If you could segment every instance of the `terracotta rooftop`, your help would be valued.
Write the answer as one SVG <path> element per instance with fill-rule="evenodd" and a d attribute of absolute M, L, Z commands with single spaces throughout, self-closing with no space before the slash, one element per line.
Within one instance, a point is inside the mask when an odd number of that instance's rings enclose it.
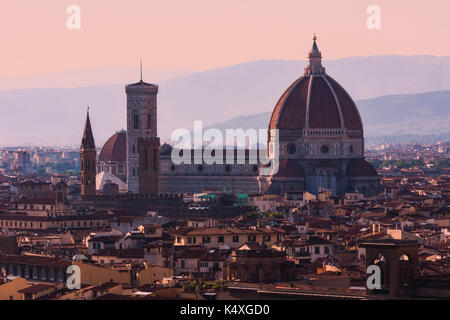
<path fill-rule="evenodd" d="M 99 157 L 99 161 L 109 162 L 112 161 L 126 161 L 126 131 L 121 131 L 116 133 L 108 139 L 101 150 Z"/>

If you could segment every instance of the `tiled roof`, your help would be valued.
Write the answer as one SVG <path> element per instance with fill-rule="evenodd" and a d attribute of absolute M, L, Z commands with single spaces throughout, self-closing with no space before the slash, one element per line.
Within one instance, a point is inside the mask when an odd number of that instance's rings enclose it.
<path fill-rule="evenodd" d="M 290 159 L 280 160 L 278 171 L 276 175 L 273 177 L 278 178 L 303 178 L 305 177 L 305 173 L 303 168 L 295 161 Z"/>
<path fill-rule="evenodd" d="M 18 292 L 26 294 L 35 294 L 49 289 L 55 286 L 47 284 L 36 284 L 29 287 L 19 290 Z"/>
<path fill-rule="evenodd" d="M 294 82 L 283 94 L 277 104 L 272 114 L 269 126 L 270 129 L 302 129 L 308 126 L 311 128 L 339 128 L 343 127 L 349 129 L 362 130 L 362 122 L 358 111 L 354 102 L 347 92 L 332 78 L 325 74 L 323 75 L 307 76 L 303 76 Z M 343 126 L 341 122 L 341 115 L 342 113 Z"/>
<path fill-rule="evenodd" d="M 355 159 L 350 162 L 350 163 L 347 168 L 347 175 L 350 177 L 378 177 L 378 174 L 373 165 L 368 162 L 364 159 Z"/>
<path fill-rule="evenodd" d="M 112 161 L 122 161 L 122 162 L 126 161 L 126 131 L 121 131 L 116 133 L 108 139 L 101 150 L 99 157 L 99 161 L 109 162 Z"/>
<path fill-rule="evenodd" d="M 144 257 L 144 250 L 142 249 L 136 249 L 132 248 L 130 249 L 103 249 L 99 250 L 92 255 L 95 256 L 105 256 L 112 257 L 136 259 L 143 259 Z"/>
<path fill-rule="evenodd" d="M 70 263 L 72 262 L 56 258 L 40 256 L 18 255 L 10 255 L 0 254 L 0 262 L 19 264 L 26 265 L 40 266 L 53 267 L 60 267 L 65 268 L 72 264 Z"/>

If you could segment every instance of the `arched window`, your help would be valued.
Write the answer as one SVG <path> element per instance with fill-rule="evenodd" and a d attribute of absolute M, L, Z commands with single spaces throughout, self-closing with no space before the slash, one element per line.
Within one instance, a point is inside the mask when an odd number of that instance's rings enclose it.
<path fill-rule="evenodd" d="M 151 122 L 152 118 L 151 115 L 148 115 L 147 118 L 147 128 L 150 129 L 152 128 L 152 124 Z"/>
<path fill-rule="evenodd" d="M 146 169 L 144 170 L 148 169 L 148 150 L 146 149 L 144 149 L 144 158 L 143 163 L 144 161 L 143 165 L 143 169 Z"/>
<path fill-rule="evenodd" d="M 135 129 L 139 129 L 140 122 L 139 115 L 140 114 L 135 113 L 133 117 L 133 128 Z"/>
<path fill-rule="evenodd" d="M 414 267 L 410 257 L 406 254 L 405 253 L 400 256 L 399 261 L 399 280 L 402 285 L 408 285 L 411 280 L 413 279 L 414 275 L 414 270 L 413 272 Z"/>
<path fill-rule="evenodd" d="M 380 267 L 381 273 L 381 285 L 386 285 L 390 284 L 389 273 L 389 265 L 387 260 L 385 256 L 381 253 L 379 253 L 376 257 L 373 263 L 379 267 Z"/>

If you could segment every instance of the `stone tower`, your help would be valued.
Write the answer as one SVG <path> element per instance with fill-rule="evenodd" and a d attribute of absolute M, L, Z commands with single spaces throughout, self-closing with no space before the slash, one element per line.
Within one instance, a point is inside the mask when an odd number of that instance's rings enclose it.
<path fill-rule="evenodd" d="M 85 200 L 89 197 L 96 195 L 96 150 L 89 115 L 89 110 L 87 114 L 83 136 L 81 146 L 80 152 L 81 166 L 81 195 L 83 200 Z"/>
<path fill-rule="evenodd" d="M 126 86 L 127 102 L 127 172 L 127 181 L 128 191 L 137 194 L 153 194 L 158 192 L 158 184 L 159 170 L 158 166 L 160 141 L 157 135 L 157 100 L 158 86 L 156 85 L 143 82 L 141 77 L 140 82 Z"/>

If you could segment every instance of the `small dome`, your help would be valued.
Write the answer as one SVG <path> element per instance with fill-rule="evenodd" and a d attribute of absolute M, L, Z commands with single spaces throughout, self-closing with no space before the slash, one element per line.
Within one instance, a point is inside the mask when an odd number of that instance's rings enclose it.
<path fill-rule="evenodd" d="M 171 156 L 172 150 L 173 150 L 172 146 L 168 145 L 170 144 L 165 143 L 161 146 L 160 151 L 160 156 Z"/>
<path fill-rule="evenodd" d="M 364 159 L 356 159 L 351 161 L 347 168 L 347 175 L 350 177 L 378 177 L 378 174 L 376 170 L 373 166 L 373 165 Z"/>
<path fill-rule="evenodd" d="M 304 178 L 305 174 L 304 170 L 296 161 L 288 159 L 280 160 L 278 172 L 272 177 L 279 178 Z"/>
<path fill-rule="evenodd" d="M 108 140 L 104 145 L 100 153 L 99 157 L 99 161 L 107 162 L 114 161 L 126 161 L 126 131 L 122 130 L 123 131 L 118 132 L 108 139 Z"/>

